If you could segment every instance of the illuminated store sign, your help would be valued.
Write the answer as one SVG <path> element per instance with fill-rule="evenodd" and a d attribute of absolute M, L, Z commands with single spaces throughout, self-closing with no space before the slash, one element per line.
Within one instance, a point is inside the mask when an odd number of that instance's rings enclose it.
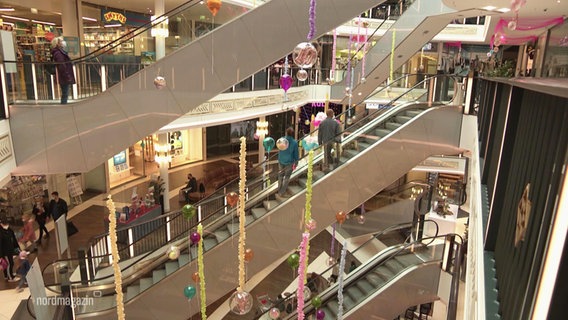
<path fill-rule="evenodd" d="M 104 18 L 106 22 L 117 21 L 121 23 L 121 24 L 125 24 L 127 20 L 126 16 L 122 14 L 117 12 L 110 11 L 104 14 Z"/>

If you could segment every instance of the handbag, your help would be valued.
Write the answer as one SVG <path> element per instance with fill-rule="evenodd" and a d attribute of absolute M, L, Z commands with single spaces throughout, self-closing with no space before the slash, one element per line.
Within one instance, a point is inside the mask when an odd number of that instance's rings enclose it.
<path fill-rule="evenodd" d="M 72 221 L 68 221 L 67 224 L 67 233 L 68 237 L 73 235 L 77 233 L 79 231 L 75 225 L 74 225 Z"/>

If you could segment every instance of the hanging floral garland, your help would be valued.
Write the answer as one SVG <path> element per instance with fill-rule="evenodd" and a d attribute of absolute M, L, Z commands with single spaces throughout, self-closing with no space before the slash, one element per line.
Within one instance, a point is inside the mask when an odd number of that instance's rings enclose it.
<path fill-rule="evenodd" d="M 206 309 L 206 300 L 205 279 L 204 270 L 203 251 L 204 253 L 203 244 L 203 228 L 201 222 L 197 228 L 197 232 L 200 237 L 198 244 L 198 268 L 200 292 L 200 299 L 201 303 L 200 304 L 201 310 L 202 320 L 207 320 Z"/>
<path fill-rule="evenodd" d="M 337 318 L 338 320 L 342 320 L 343 318 L 343 303 L 344 299 L 343 295 L 344 279 L 345 261 L 347 249 L 347 244 L 346 239 L 343 244 L 343 247 L 341 253 L 339 269 L 338 282 L 338 307 Z"/>
<path fill-rule="evenodd" d="M 315 34 L 316 28 L 316 0 L 310 0 L 309 17 L 309 25 L 310 29 L 307 36 L 307 41 L 311 41 L 313 38 Z"/>
<path fill-rule="evenodd" d="M 388 82 L 392 82 L 394 79 L 394 57 L 395 49 L 396 29 L 393 29 L 392 34 L 391 50 L 390 61 L 390 71 L 389 75 L 390 81 Z"/>
<path fill-rule="evenodd" d="M 117 312 L 118 320 L 124 320 L 125 318 L 123 299 L 122 284 L 122 279 L 121 270 L 119 265 L 120 257 L 118 253 L 117 240 L 117 234 L 116 229 L 117 225 L 116 220 L 116 210 L 115 205 L 112 199 L 111 195 L 109 195 L 107 200 L 106 205 L 109 211 L 109 233 L 111 245 L 112 263 L 114 274 L 115 285 L 116 299 L 116 308 Z"/>
<path fill-rule="evenodd" d="M 332 62 L 330 74 L 330 84 L 336 83 L 335 82 L 336 60 L 337 39 L 337 31 L 335 28 L 333 31 L 333 37 L 332 56 Z"/>
<path fill-rule="evenodd" d="M 305 214 L 304 218 L 305 230 L 304 234 L 308 233 L 308 240 L 306 241 L 305 248 L 306 253 L 305 264 L 308 265 L 309 255 L 309 248 L 310 250 L 309 237 L 310 231 L 314 230 L 316 226 L 316 222 L 311 217 L 311 205 L 312 195 L 313 173 L 313 165 L 314 153 L 312 149 L 308 155 L 308 168 L 306 186 L 306 193 Z M 307 269 L 304 265 L 304 277 L 305 281 L 303 283 L 305 284 L 307 280 Z"/>
<path fill-rule="evenodd" d="M 304 291 L 305 284 L 307 280 L 306 276 L 307 272 L 307 248 L 309 244 L 309 232 L 307 232 L 302 234 L 302 241 L 300 245 L 300 257 L 298 271 L 298 279 L 297 284 L 298 284 L 296 296 L 297 296 L 297 308 L 298 320 L 303 320 L 305 316 L 303 309 L 304 309 L 304 302 L 305 298 Z"/>

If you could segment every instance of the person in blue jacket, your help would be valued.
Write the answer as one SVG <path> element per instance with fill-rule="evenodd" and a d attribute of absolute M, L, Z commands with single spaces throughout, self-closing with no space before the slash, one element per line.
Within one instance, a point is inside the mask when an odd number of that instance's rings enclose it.
<path fill-rule="evenodd" d="M 289 180 L 293 170 L 297 164 L 298 160 L 299 160 L 298 145 L 297 141 L 294 138 L 294 129 L 290 127 L 286 130 L 286 134 L 285 138 L 288 142 L 288 147 L 284 150 L 280 150 L 278 154 L 279 169 L 278 182 L 278 196 L 285 197 L 288 186 Z"/>

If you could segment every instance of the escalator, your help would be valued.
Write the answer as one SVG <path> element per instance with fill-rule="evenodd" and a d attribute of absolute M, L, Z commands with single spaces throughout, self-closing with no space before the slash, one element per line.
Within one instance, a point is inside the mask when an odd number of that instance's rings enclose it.
<path fill-rule="evenodd" d="M 332 85 L 330 98 L 344 104 L 359 104 L 363 102 L 365 97 L 372 97 L 373 93 L 380 84 L 389 78 L 390 72 L 397 70 L 446 27 L 453 19 L 474 16 L 482 16 L 486 14 L 485 10 L 475 9 L 458 11 L 447 6 L 443 0 L 415 0 L 391 26 L 377 42 L 366 54 L 365 74 L 362 74 L 363 68 L 362 63 L 357 64 L 353 69 L 350 83 L 346 83 L 347 79 Z M 351 87 L 352 95 L 350 99 L 345 93 L 345 87 Z M 391 57 L 392 49 L 396 52 L 396 57 Z"/>
<path fill-rule="evenodd" d="M 364 116 L 358 117 L 358 121 L 342 132 L 342 156 L 339 166 L 329 173 L 314 169 L 314 178 L 312 205 L 313 218 L 319 223 L 316 233 L 335 221 L 335 213 L 339 211 L 350 211 L 397 179 L 427 157 L 434 154 L 459 154 L 458 146 L 461 123 L 461 107 L 429 102 L 425 100 L 402 104 Z M 189 284 L 189 275 L 196 270 L 195 251 L 188 248 L 187 236 L 196 223 L 186 221 L 179 212 L 162 217 L 167 222 L 159 231 L 169 230 L 171 237 L 157 248 L 146 253 L 121 262 L 123 281 L 127 297 L 126 312 L 132 318 L 183 318 L 177 311 L 179 305 L 187 304 L 182 294 L 184 287 Z M 293 175 L 290 190 L 295 195 L 288 199 L 276 200 L 273 195 L 276 191 L 276 184 L 269 184 L 267 180 L 275 181 L 276 172 L 251 171 L 247 176 L 248 197 L 247 206 L 247 246 L 253 250 L 257 259 L 247 265 L 247 273 L 256 274 L 297 246 L 301 239 L 299 227 L 305 202 L 305 176 L 308 165 L 303 157 Z M 238 221 L 232 208 L 222 207 L 218 210 L 203 211 L 206 277 L 215 285 L 207 286 L 207 304 L 213 303 L 237 287 L 236 225 Z M 83 315 L 104 318 L 114 311 L 114 299 L 112 295 L 95 298 L 95 305 L 82 310 Z M 85 286 L 79 281 L 73 284 L 78 291 L 109 290 L 115 288 L 109 271 Z M 386 124 L 414 114 L 413 117 L 382 138 L 375 134 L 384 128 Z M 176 261 L 169 261 L 166 256 L 167 250 L 170 245 L 177 245 L 184 254 Z M 234 181 L 215 193 L 211 198 L 224 198 L 225 193 L 237 190 L 238 181 Z M 320 152 L 314 158 L 314 167 L 318 168 L 323 157 Z M 425 86 L 420 85 L 408 91 L 411 95 Z M 192 301 L 192 310 L 197 310 L 196 301 Z M 51 270 L 55 264 L 48 266 L 43 270 Z M 422 97 L 429 96 L 425 91 Z M 426 80 L 435 81 L 436 77 Z"/>
<path fill-rule="evenodd" d="M 353 271 L 345 274 L 340 298 L 339 284 L 335 283 L 322 292 L 317 293 L 322 302 L 318 309 L 325 314 L 325 318 L 336 319 L 340 312 L 345 319 L 362 319 L 367 318 L 371 315 L 379 319 L 394 319 L 403 314 L 410 307 L 433 302 L 440 299 L 438 295 L 441 271 L 446 271 L 454 277 L 459 277 L 459 268 L 452 264 L 456 255 L 460 250 L 461 243 L 453 241 L 443 241 L 457 235 L 439 235 L 388 247 L 380 252 Z M 317 310 L 308 299 L 303 310 L 306 317 L 315 316 Z M 298 315 L 296 308 L 292 311 L 283 315 L 281 319 L 297 319 Z M 283 301 L 279 301 L 277 306 L 285 305 L 291 302 L 298 304 L 294 295 Z M 450 261 L 448 265 L 444 265 L 445 260 Z"/>
<path fill-rule="evenodd" d="M 205 102 L 261 69 L 288 54 L 299 43 L 305 41 L 309 28 L 308 20 L 309 2 L 301 0 L 271 0 L 233 19 L 132 75 L 121 73 L 119 82 L 105 91 L 90 98 L 67 105 L 19 105 L 11 107 L 10 124 L 17 167 L 13 174 L 46 174 L 90 171 L 116 154 L 181 116 L 196 109 Z M 316 38 L 353 17 L 382 2 L 367 0 L 340 1 L 334 0 L 320 0 L 317 7 Z M 78 81 L 91 75 L 92 64 L 98 63 L 92 60 L 77 68 L 85 71 Z M 189 6 L 187 15 L 193 14 L 194 6 Z M 182 20 L 184 11 L 177 15 Z M 192 1 L 197 7 L 200 2 Z M 284 33 L 281 26 L 287 26 Z"/>

